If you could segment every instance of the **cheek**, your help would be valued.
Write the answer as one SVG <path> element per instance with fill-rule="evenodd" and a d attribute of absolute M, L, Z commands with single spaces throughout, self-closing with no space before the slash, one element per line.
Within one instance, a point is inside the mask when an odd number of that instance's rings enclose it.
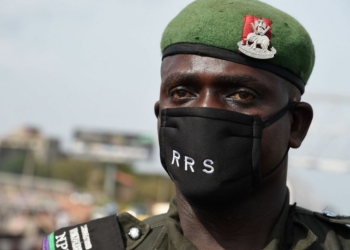
<path fill-rule="evenodd" d="M 262 153 L 261 164 L 262 174 L 265 174 L 275 167 L 282 159 L 287 149 L 289 144 L 289 140 L 290 126 L 288 116 L 285 116 L 275 123 L 271 125 L 263 130 L 262 143 Z"/>

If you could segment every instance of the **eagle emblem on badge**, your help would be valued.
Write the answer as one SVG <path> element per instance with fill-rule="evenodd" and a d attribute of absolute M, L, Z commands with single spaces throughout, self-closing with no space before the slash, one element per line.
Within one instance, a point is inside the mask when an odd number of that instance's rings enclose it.
<path fill-rule="evenodd" d="M 238 50 L 244 54 L 251 57 L 258 59 L 269 59 L 273 58 L 277 51 L 274 47 L 270 46 L 271 36 L 271 29 L 272 21 L 268 19 L 264 18 L 260 18 L 251 16 L 245 16 L 242 38 L 240 42 L 238 42 Z"/>

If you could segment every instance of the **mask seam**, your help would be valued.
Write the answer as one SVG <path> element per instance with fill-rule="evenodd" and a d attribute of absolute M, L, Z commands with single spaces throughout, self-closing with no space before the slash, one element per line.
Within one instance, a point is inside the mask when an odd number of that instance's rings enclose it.
<path fill-rule="evenodd" d="M 255 146 L 256 140 L 255 141 L 256 129 L 256 120 L 254 120 L 253 127 L 252 126 L 253 133 L 253 137 L 254 139 L 252 141 L 252 151 L 251 156 L 252 154 L 251 163 L 252 164 L 251 166 L 252 170 L 251 168 L 252 177 L 253 187 L 254 189 L 257 185 L 256 180 L 255 174 L 256 175 L 255 171 L 254 170 L 254 159 L 255 155 L 254 157 Z"/>
<path fill-rule="evenodd" d="M 251 123 L 238 122 L 225 119 L 221 118 L 214 118 L 202 116 L 196 115 L 197 116 L 189 115 L 169 115 L 168 113 L 167 117 L 175 118 L 182 117 L 195 117 L 208 119 L 215 120 L 225 121 L 227 122 L 240 124 L 244 125 L 251 126 Z M 254 118 L 256 117 L 262 119 L 258 116 L 251 116 L 249 117 L 254 117 Z"/>
<path fill-rule="evenodd" d="M 162 151 L 161 159 L 163 159 L 164 161 L 165 168 L 166 172 L 168 172 L 167 167 L 165 163 L 165 136 L 164 128 L 166 124 L 167 119 L 166 110 L 164 111 L 164 115 L 161 116 L 161 133 L 162 138 L 161 153 Z M 162 128 L 163 126 L 163 130 Z"/>
<path fill-rule="evenodd" d="M 229 137 L 245 138 L 254 138 L 261 139 L 261 137 L 257 136 L 253 136 L 255 135 L 251 136 L 247 135 L 247 136 L 230 135 Z M 178 129 L 178 127 L 172 127 L 168 126 L 170 127 L 163 127 L 163 129 L 168 129 L 166 128 L 171 129 Z"/>

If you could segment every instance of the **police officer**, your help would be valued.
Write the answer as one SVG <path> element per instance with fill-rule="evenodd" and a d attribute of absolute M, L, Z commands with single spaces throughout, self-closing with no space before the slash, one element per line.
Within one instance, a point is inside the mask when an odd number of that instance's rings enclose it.
<path fill-rule="evenodd" d="M 254 0 L 197 0 L 185 8 L 169 24 L 164 32 L 161 43 L 162 55 L 160 98 L 155 105 L 155 113 L 158 120 L 160 155 L 162 165 L 176 185 L 176 196 L 172 199 L 168 213 L 140 221 L 126 213 L 59 230 L 46 238 L 42 249 L 241 249 L 350 249 L 350 218 L 336 215 L 330 212 L 317 213 L 289 204 L 289 194 L 286 185 L 288 148 L 298 148 L 305 137 L 312 120 L 313 113 L 310 105 L 300 100 L 312 70 L 315 58 L 313 44 L 306 30 L 291 16 L 264 3 Z"/>

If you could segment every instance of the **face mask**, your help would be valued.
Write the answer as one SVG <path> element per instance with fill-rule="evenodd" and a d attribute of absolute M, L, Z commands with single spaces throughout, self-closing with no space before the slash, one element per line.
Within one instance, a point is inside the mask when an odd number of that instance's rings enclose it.
<path fill-rule="evenodd" d="M 262 180 L 260 167 L 261 155 L 261 139 L 263 129 L 280 119 L 290 108 L 298 103 L 292 102 L 263 122 L 259 116 L 252 116 L 231 111 L 211 108 L 193 107 L 165 109 L 161 111 L 160 145 L 161 162 L 164 168 L 188 202 L 193 205 L 202 205 L 227 203 L 246 194 L 260 185 Z M 279 164 L 272 169 L 264 178 L 271 174 L 280 166 L 287 154 L 288 149 Z"/>

